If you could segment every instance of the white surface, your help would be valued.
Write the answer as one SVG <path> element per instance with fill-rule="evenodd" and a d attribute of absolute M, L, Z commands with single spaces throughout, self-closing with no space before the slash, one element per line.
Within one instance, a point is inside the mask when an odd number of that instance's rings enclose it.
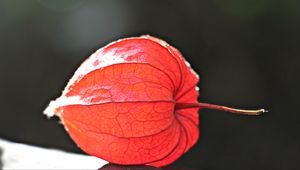
<path fill-rule="evenodd" d="M 100 168 L 108 162 L 101 159 L 95 157 L 73 153 L 69 153 L 62 151 L 54 149 L 49 149 L 33 146 L 29 146 L 29 145 L 10 142 L 0 139 L 0 147 L 3 151 L 2 155 L 1 160 L 3 164 L 3 169 L 95 169 L 95 170 Z"/>

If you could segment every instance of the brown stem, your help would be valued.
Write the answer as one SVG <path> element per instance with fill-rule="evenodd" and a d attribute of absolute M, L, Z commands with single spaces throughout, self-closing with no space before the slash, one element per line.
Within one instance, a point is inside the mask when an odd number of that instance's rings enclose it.
<path fill-rule="evenodd" d="M 217 105 L 213 104 L 203 103 L 176 103 L 175 108 L 177 110 L 183 109 L 186 108 L 194 108 L 196 107 L 201 109 L 204 108 L 218 110 L 234 113 L 238 114 L 247 115 L 260 115 L 265 112 L 267 112 L 267 111 L 263 109 L 253 110 L 245 110 L 232 108 L 224 106 Z"/>

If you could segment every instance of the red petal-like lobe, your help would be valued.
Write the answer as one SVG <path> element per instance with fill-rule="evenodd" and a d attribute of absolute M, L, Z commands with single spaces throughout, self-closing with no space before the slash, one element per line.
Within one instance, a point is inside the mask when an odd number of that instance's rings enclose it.
<path fill-rule="evenodd" d="M 122 138 L 118 137 L 108 134 L 104 134 L 100 133 L 90 130 L 85 129 L 86 125 L 83 123 L 76 122 L 76 124 L 71 123 L 69 120 L 62 118 L 65 126 L 72 138 L 78 145 L 82 149 L 88 153 L 95 156 L 99 157 L 114 163 L 121 164 L 144 164 L 158 160 L 162 159 L 172 151 L 177 145 L 180 138 L 180 128 L 179 124 L 175 121 L 165 130 L 154 135 L 132 138 Z"/>
<path fill-rule="evenodd" d="M 145 63 L 127 63 L 125 64 L 115 64 L 103 67 L 103 68 L 95 70 L 87 74 L 71 88 L 67 94 L 68 97 L 72 97 L 75 96 L 79 97 L 79 103 L 88 105 L 95 104 L 111 102 L 155 101 L 170 101 L 175 102 L 173 98 L 173 93 L 174 89 L 172 85 L 172 81 L 165 73 L 149 64 Z"/>
<path fill-rule="evenodd" d="M 113 43 L 99 50 L 95 53 L 82 64 L 75 73 L 71 80 L 68 84 L 65 91 L 66 96 L 73 95 L 68 93 L 73 87 L 76 87 L 78 81 L 88 73 L 95 70 L 100 69 L 107 66 L 115 64 L 138 63 L 138 64 L 142 63 L 147 64 L 159 70 L 165 74 L 169 77 L 173 84 L 170 88 L 176 89 L 180 86 L 181 80 L 182 75 L 180 69 L 181 69 L 178 63 L 177 58 L 170 54 L 168 49 L 164 48 L 159 44 L 153 41 L 143 38 L 128 38 Z M 107 75 L 108 77 L 111 75 Z"/>
<path fill-rule="evenodd" d="M 78 123 L 83 125 L 79 128 L 88 131 L 93 131 L 99 133 L 105 134 L 109 134 L 118 137 L 140 137 L 152 135 L 156 134 L 166 129 L 171 125 L 174 120 L 174 112 L 173 110 L 174 106 L 174 102 L 123 102 L 113 103 L 109 102 L 111 103 L 88 105 L 72 105 L 64 106 L 59 108 L 62 113 L 62 117 L 67 120 L 71 123 L 75 125 Z"/>
<path fill-rule="evenodd" d="M 198 91 L 196 87 L 199 78 L 182 56 L 179 51 L 162 40 L 149 36 L 138 37 L 123 39 L 112 43 L 99 50 L 89 57 L 78 69 L 67 85 L 61 97 L 51 103 L 45 112 L 49 114 L 55 114 L 60 117 L 67 131 L 80 148 L 90 154 L 118 164 L 144 164 L 159 167 L 172 163 L 193 146 L 199 138 L 198 119 L 198 108 L 192 108 L 175 110 L 176 103 L 197 103 Z"/>
<path fill-rule="evenodd" d="M 155 161 L 150 163 L 147 163 L 147 165 L 158 167 L 161 167 L 169 164 L 173 162 L 179 158 L 185 151 L 188 143 L 184 127 L 181 126 L 179 122 L 180 128 L 180 138 L 176 147 L 165 157 L 160 160 Z"/>

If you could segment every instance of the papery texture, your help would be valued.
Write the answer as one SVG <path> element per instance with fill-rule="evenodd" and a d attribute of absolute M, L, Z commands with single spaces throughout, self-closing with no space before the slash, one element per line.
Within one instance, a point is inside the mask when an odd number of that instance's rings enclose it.
<path fill-rule="evenodd" d="M 182 56 L 179 51 L 162 40 L 149 36 L 143 36 L 118 40 L 100 49 L 83 62 L 67 85 L 61 97 L 51 102 L 45 112 L 46 114 L 59 116 L 69 134 L 81 149 L 88 153 L 113 163 L 130 165 L 135 164 L 144 164 L 159 167 L 172 163 L 193 146 L 199 138 L 198 119 L 198 108 L 175 109 L 176 103 L 196 103 L 198 95 L 197 86 L 199 78 Z"/>

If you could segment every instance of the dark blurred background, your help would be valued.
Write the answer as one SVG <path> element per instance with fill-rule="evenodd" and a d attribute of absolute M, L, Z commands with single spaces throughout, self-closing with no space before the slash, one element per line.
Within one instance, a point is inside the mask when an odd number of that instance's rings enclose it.
<path fill-rule="evenodd" d="M 230 169 L 285 169 L 300 168 L 300 128 L 299 98 L 300 26 L 300 1 L 252 0 L 209 0 L 205 1 L 119 0 L 100 1 L 70 0 L 0 0 L 0 7 L 0 138 L 46 147 L 57 148 L 75 152 L 81 152 L 71 140 L 57 119 L 53 118 L 49 120 L 42 113 L 50 100 L 58 97 L 70 77 L 83 60 L 99 48 L 114 40 L 127 37 L 148 34 L 162 38 L 179 49 L 201 77 L 200 88 L 201 92 L 200 101 L 244 108 L 265 108 L 271 111 L 259 117 L 239 116 L 216 111 L 200 110 L 200 119 L 201 137 L 197 145 L 171 166 L 177 168 Z"/>

